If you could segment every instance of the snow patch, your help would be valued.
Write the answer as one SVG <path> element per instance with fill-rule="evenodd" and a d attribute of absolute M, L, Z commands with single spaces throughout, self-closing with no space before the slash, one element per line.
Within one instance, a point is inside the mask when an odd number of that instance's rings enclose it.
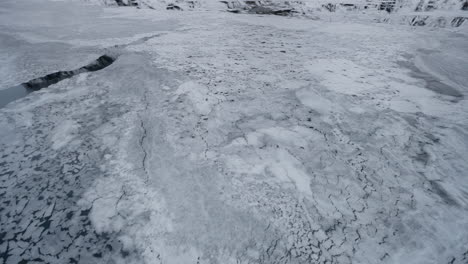
<path fill-rule="evenodd" d="M 53 133 L 51 137 L 52 144 L 52 148 L 56 150 L 60 149 L 61 148 L 66 145 L 75 138 L 76 135 L 75 135 L 80 126 L 73 120 L 65 120 L 56 127 L 53 131 Z"/>
<path fill-rule="evenodd" d="M 294 184 L 298 191 L 305 195 L 311 196 L 312 194 L 310 187 L 310 176 L 301 169 L 301 163 L 294 157 L 284 149 L 280 149 L 276 151 L 276 156 L 272 163 L 270 164 L 269 169 L 275 176 L 282 181 L 286 182 L 290 182 Z"/>
<path fill-rule="evenodd" d="M 337 110 L 341 108 L 328 99 L 322 96 L 311 88 L 305 88 L 297 91 L 296 94 L 297 97 L 300 102 L 310 108 L 322 114 L 326 114 Z"/>
<path fill-rule="evenodd" d="M 179 87 L 175 92 L 175 94 L 180 96 L 182 95 L 186 95 L 200 114 L 207 115 L 211 112 L 212 106 L 218 102 L 218 98 L 212 95 L 209 91 L 207 87 L 192 81 L 182 83 Z"/>
<path fill-rule="evenodd" d="M 366 68 L 362 67 L 351 61 L 342 59 L 320 59 L 312 62 L 306 67 L 315 77 L 322 84 L 332 91 L 350 95 L 357 94 L 371 90 L 374 86 L 372 84 L 373 80 L 378 79 L 378 73 L 370 71 Z"/>

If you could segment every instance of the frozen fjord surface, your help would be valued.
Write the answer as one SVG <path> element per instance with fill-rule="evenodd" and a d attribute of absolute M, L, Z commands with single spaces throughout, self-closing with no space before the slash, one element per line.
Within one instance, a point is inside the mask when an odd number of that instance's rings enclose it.
<path fill-rule="evenodd" d="M 468 146 L 466 88 L 466 33 L 357 23 L 326 23 L 306 20 L 203 12 L 170 13 L 128 9 L 107 9 L 56 2 L 5 1 L 1 5 L 1 27 L 8 37 L 23 45 L 0 45 L 2 59 L 14 54 L 0 72 L 12 79 L 1 79 L 3 89 L 54 71 L 82 66 L 111 49 L 114 44 L 136 43 L 120 49 L 118 61 L 101 71 L 78 75 L 12 103 L 0 110 L 1 204 L 0 247 L 2 262 L 92 263 L 283 263 L 463 263 L 467 261 L 468 228 L 466 162 Z M 457 98 L 425 88 L 427 83 L 401 64 L 403 60 L 461 93 Z M 47 51 L 50 44 L 62 47 L 39 54 L 34 53 L 35 46 Z M 66 23 L 46 22 L 51 13 Z M 67 59 L 56 58 L 54 54 L 65 54 Z M 157 34 L 146 41 L 133 41 Z M 30 21 L 13 17 L 32 17 Z M 20 72 L 31 75 L 24 80 Z M 74 17 L 72 24 L 64 17 Z"/>

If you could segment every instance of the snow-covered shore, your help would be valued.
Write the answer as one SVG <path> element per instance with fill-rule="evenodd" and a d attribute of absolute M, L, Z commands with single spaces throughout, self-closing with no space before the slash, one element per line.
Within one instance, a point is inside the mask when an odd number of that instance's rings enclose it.
<path fill-rule="evenodd" d="M 0 89 L 5 89 L 54 72 L 77 69 L 108 53 L 118 58 L 113 64 L 99 71 L 82 73 L 24 97 L 0 109 L 0 259 L 5 263 L 234 263 L 466 263 L 468 259 L 468 163 L 468 74 L 468 33 L 464 27 L 447 29 L 404 26 L 355 20 L 314 20 L 301 17 L 264 16 L 211 11 L 176 12 L 129 8 L 103 8 L 75 2 L 8 0 L 0 2 Z"/>

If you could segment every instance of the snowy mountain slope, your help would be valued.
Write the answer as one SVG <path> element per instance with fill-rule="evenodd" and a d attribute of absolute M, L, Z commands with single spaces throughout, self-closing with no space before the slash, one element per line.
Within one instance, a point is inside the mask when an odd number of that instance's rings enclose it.
<path fill-rule="evenodd" d="M 326 6 L 333 6 L 333 10 L 339 9 L 346 10 L 351 10 L 379 9 L 383 5 L 391 5 L 395 10 L 416 11 L 447 10 L 457 10 L 468 9 L 468 2 L 465 0 L 352 0 L 348 1 L 344 0 L 304 0 L 300 1 L 264 0 L 257 1 L 239 0 L 230 1 L 207 0 L 82 0 L 88 2 L 107 5 L 115 5 L 136 6 L 156 8 L 166 7 L 167 4 L 174 3 L 182 5 L 189 8 L 202 7 L 204 8 L 219 7 L 219 3 L 230 3 L 235 6 L 262 5 L 277 5 L 290 6 L 298 8 L 308 8 L 316 10 L 331 10 Z"/>
<path fill-rule="evenodd" d="M 132 6 L 140 8 L 147 8 L 161 10 L 169 9 L 176 10 L 221 10 L 239 13 L 267 14 L 304 16 L 314 19 L 336 20 L 359 19 L 370 22 L 401 24 L 416 26 L 443 27 L 459 27 L 468 25 L 468 0 L 357 0 L 353 1 L 331 0 L 282 1 L 276 0 L 258 1 L 236 0 L 225 0 L 221 1 L 213 0 L 101 0 L 81 0 L 93 3 L 110 6 Z"/>

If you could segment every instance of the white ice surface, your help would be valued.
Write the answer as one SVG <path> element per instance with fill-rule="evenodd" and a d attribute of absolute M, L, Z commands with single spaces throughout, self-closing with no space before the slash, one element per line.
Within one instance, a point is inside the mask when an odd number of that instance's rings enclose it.
<path fill-rule="evenodd" d="M 166 12 L 128 8 L 101 8 L 76 2 L 8 0 L 0 2 L 0 62 L 0 84 L 3 89 L 57 70 L 75 69 L 106 53 L 118 54 L 115 63 L 100 71 L 79 75 L 31 94 L 0 109 L 0 251 L 5 264 L 37 259 L 47 263 L 465 263 L 468 259 L 468 163 L 468 123 L 467 82 L 468 57 L 467 32 L 358 22 L 330 22 L 272 16 L 240 15 L 214 11 Z M 428 82 L 434 80 L 456 90 L 458 97 L 428 87 Z"/>

